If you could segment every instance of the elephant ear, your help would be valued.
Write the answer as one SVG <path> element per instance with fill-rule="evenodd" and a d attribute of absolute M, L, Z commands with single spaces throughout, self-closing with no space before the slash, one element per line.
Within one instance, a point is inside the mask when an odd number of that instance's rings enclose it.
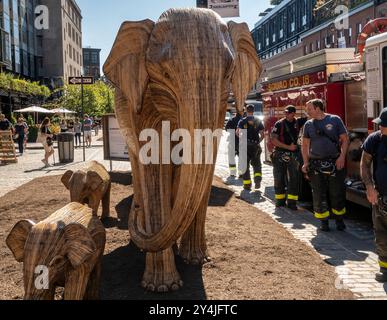
<path fill-rule="evenodd" d="M 87 174 L 87 179 L 86 177 L 87 184 L 90 188 L 92 191 L 96 191 L 103 183 L 103 180 L 99 174 L 94 171 L 88 171 Z"/>
<path fill-rule="evenodd" d="M 227 23 L 230 35 L 236 55 L 235 64 L 235 69 L 232 78 L 232 87 L 238 110 L 243 112 L 243 106 L 248 94 L 260 77 L 262 71 L 262 67 L 258 57 L 252 37 L 247 24 L 243 23 L 239 24 L 232 21 Z"/>
<path fill-rule="evenodd" d="M 64 234 L 66 242 L 65 247 L 65 253 L 70 262 L 74 268 L 78 267 L 92 256 L 97 250 L 96 245 L 90 234 L 86 228 L 82 225 L 77 223 L 73 223 L 68 225 L 64 228 Z"/>
<path fill-rule="evenodd" d="M 74 173 L 72 170 L 69 170 L 62 176 L 61 181 L 68 190 L 70 187 L 69 182 Z"/>
<path fill-rule="evenodd" d="M 146 68 L 145 60 L 150 36 L 155 24 L 152 20 L 144 20 L 139 22 L 124 22 L 119 31 L 111 52 L 103 68 L 104 72 L 107 77 L 121 92 L 128 101 L 129 107 L 138 112 L 141 110 L 143 96 L 149 81 L 149 77 Z"/>
<path fill-rule="evenodd" d="M 35 223 L 29 220 L 22 220 L 17 223 L 13 228 L 6 240 L 6 243 L 8 247 L 12 252 L 17 262 L 23 262 L 24 258 L 24 252 L 25 244 L 30 233 Z"/>

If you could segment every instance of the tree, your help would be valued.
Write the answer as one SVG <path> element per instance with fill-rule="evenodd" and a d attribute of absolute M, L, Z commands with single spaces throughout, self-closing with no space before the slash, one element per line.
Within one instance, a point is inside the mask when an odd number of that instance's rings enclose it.
<path fill-rule="evenodd" d="M 114 112 L 114 89 L 110 86 L 101 81 L 97 81 L 94 85 L 84 85 L 84 113 L 93 116 L 99 117 L 105 114 Z M 81 112 L 81 85 L 65 85 L 64 87 L 56 90 L 62 92 L 62 96 L 59 100 L 54 102 L 55 108 L 65 108 L 78 113 L 79 115 Z M 47 105 L 47 107 L 51 107 Z"/>

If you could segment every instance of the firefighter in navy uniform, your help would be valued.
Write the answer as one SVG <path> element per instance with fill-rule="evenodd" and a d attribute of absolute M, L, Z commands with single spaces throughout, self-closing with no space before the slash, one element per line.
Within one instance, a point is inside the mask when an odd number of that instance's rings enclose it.
<path fill-rule="evenodd" d="M 237 134 L 238 125 L 239 123 L 243 118 L 243 111 L 239 112 L 237 110 L 237 114 L 233 118 L 229 120 L 226 126 L 226 131 L 231 130 L 228 142 L 228 156 L 229 162 L 230 176 L 232 177 L 237 177 L 237 173 L 236 156 L 240 157 L 239 156 L 239 138 Z M 235 143 L 231 143 L 233 138 L 235 138 Z"/>
<path fill-rule="evenodd" d="M 346 174 L 345 165 L 349 142 L 348 132 L 341 118 L 335 115 L 326 114 L 324 101 L 317 99 L 308 102 L 306 106 L 309 115 L 311 119 L 305 124 L 304 129 L 302 148 L 302 153 L 304 162 L 303 171 L 310 179 L 312 188 L 315 217 L 321 221 L 321 231 L 330 232 L 329 219 L 332 213 L 336 220 L 337 230 L 344 231 L 346 228 L 343 217 L 346 213 L 346 189 L 345 182 Z"/>
<path fill-rule="evenodd" d="M 387 109 L 384 109 L 378 119 L 373 121 L 380 126 L 380 131 L 373 133 L 367 138 L 362 147 L 363 151 L 361 166 L 361 175 L 367 190 L 367 197 L 369 201 L 373 206 L 373 218 L 375 233 L 376 247 L 379 258 L 380 273 L 376 274 L 376 279 L 378 282 L 387 283 Z"/>
<path fill-rule="evenodd" d="M 285 110 L 285 118 L 277 122 L 272 130 L 271 139 L 275 149 L 272 155 L 275 189 L 276 207 L 284 207 L 286 204 L 286 199 L 288 208 L 297 211 L 297 203 L 299 196 L 299 185 L 301 172 L 300 169 L 301 156 L 300 151 L 300 147 L 298 142 L 301 129 L 307 121 L 307 117 L 298 119 L 296 117 L 296 108 L 293 106 L 288 106 Z"/>
<path fill-rule="evenodd" d="M 262 180 L 262 164 L 261 159 L 262 149 L 260 145 L 264 138 L 264 128 L 263 124 L 259 118 L 254 116 L 255 109 L 254 105 L 248 105 L 246 108 L 247 116 L 239 122 L 238 129 L 238 135 L 241 139 L 244 132 L 248 133 L 247 134 L 247 161 L 245 171 L 243 175 L 243 185 L 245 190 L 252 190 L 252 180 L 250 172 L 250 166 L 251 164 L 254 170 L 254 175 L 255 189 L 258 190 L 260 189 Z"/>

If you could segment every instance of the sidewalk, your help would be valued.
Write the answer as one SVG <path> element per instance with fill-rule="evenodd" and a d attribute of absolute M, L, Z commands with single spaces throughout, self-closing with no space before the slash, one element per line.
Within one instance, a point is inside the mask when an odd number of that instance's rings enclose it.
<path fill-rule="evenodd" d="M 378 284 L 373 278 L 378 269 L 378 259 L 375 253 L 373 230 L 353 220 L 347 222 L 348 232 L 340 233 L 334 230 L 330 233 L 322 233 L 318 230 L 319 224 L 310 212 L 303 210 L 296 212 L 285 209 L 276 209 L 274 203 L 274 195 L 272 167 L 264 165 L 263 170 L 264 180 L 262 186 L 263 193 L 257 192 L 252 193 L 243 191 L 243 187 L 241 181 L 229 179 L 229 175 L 226 137 L 224 136 L 221 142 L 215 174 L 220 177 L 242 198 L 270 216 L 274 220 L 283 226 L 296 238 L 314 248 L 321 256 L 325 262 L 335 267 L 338 275 L 336 286 L 340 288 L 348 288 L 360 299 L 374 299 L 387 300 L 387 285 Z M 24 156 L 19 159 L 19 163 L 0 167 L 0 196 L 4 195 L 10 191 L 38 177 L 63 174 L 67 170 L 73 170 L 82 166 L 83 154 L 82 149 L 75 149 L 75 163 L 42 169 L 43 150 L 33 148 L 27 150 Z M 103 153 L 102 142 L 93 137 L 93 147 L 86 150 L 86 161 L 96 160 L 104 164 L 106 168 L 110 170 L 110 161 L 103 161 Z M 113 170 L 126 171 L 131 170 L 129 162 L 114 162 Z M 58 153 L 56 149 L 56 159 L 58 159 Z"/>
<path fill-rule="evenodd" d="M 58 164 L 58 149 L 55 147 L 55 155 L 56 165 L 48 168 L 44 168 L 44 164 L 40 161 L 44 158 L 44 151 L 41 144 L 34 143 L 36 144 L 28 144 L 27 149 L 22 157 L 18 157 L 18 163 L 14 164 L 9 164 L 4 166 L 0 166 L 0 197 L 22 185 L 36 178 L 51 175 L 59 175 L 64 173 L 68 170 L 76 170 L 83 166 L 83 148 L 76 148 L 74 154 L 74 162 L 69 164 Z M 93 136 L 92 148 L 86 148 L 86 161 L 90 161 L 95 160 L 101 163 L 110 171 L 110 161 L 105 161 L 103 154 L 103 142 L 99 141 L 102 137 L 101 133 L 98 137 Z M 119 171 L 131 171 L 130 162 L 113 162 L 113 169 Z M 53 158 L 50 158 L 50 163 L 53 164 Z"/>
<path fill-rule="evenodd" d="M 262 187 L 263 193 L 257 192 L 245 192 L 241 181 L 229 178 L 226 135 L 222 137 L 215 174 L 223 179 L 242 199 L 247 201 L 267 214 L 284 227 L 296 238 L 313 247 L 321 256 L 325 262 L 335 267 L 338 275 L 336 286 L 340 288 L 347 288 L 353 292 L 358 299 L 370 299 L 387 300 L 387 284 L 383 285 L 375 281 L 375 273 L 379 271 L 378 260 L 375 250 L 373 230 L 355 221 L 347 221 L 348 230 L 344 232 L 333 231 L 329 233 L 319 232 L 319 223 L 310 211 L 302 210 L 296 212 L 283 208 L 279 209 L 275 208 L 275 200 L 273 172 L 272 166 L 263 165 L 263 182 Z"/>

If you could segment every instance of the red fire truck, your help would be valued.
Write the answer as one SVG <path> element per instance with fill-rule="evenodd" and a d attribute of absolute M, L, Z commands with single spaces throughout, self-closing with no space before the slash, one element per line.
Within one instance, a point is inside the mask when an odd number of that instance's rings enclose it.
<path fill-rule="evenodd" d="M 326 49 L 271 68 L 266 71 L 267 77 L 263 82 L 262 98 L 264 106 L 266 144 L 265 149 L 266 161 L 270 161 L 270 155 L 273 150 L 270 134 L 274 124 L 284 116 L 284 110 L 287 105 L 295 105 L 300 116 L 305 112 L 306 102 L 315 98 L 324 99 L 327 103 L 327 113 L 339 115 L 343 119 L 350 132 L 350 145 L 348 153 L 347 169 L 348 173 L 347 182 L 347 199 L 358 204 L 369 207 L 364 186 L 360 179 L 361 144 L 369 133 L 377 129 L 371 121 L 379 115 L 382 108 L 387 107 L 387 33 L 383 33 L 364 40 L 365 58 L 365 63 L 359 63 L 364 60 L 355 55 L 355 49 Z"/>

